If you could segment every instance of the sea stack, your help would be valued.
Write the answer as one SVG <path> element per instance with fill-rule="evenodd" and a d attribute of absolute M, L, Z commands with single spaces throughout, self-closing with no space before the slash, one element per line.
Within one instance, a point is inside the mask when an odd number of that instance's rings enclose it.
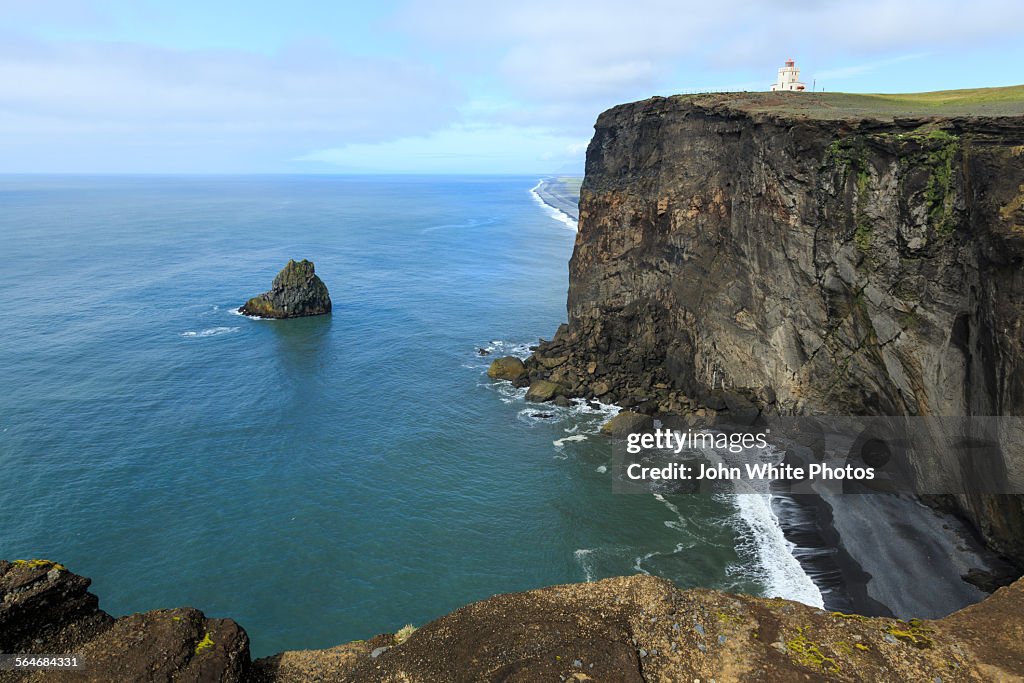
<path fill-rule="evenodd" d="M 330 313 L 332 306 L 327 287 L 315 273 L 314 263 L 305 259 L 301 261 L 290 260 L 274 279 L 270 291 L 264 293 L 250 299 L 238 310 L 245 315 L 278 319 L 320 315 Z"/>

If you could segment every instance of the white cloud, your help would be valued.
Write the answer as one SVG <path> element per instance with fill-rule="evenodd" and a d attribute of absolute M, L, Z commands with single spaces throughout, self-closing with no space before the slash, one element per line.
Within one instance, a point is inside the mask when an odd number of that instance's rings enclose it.
<path fill-rule="evenodd" d="M 997 62 L 992 51 L 1023 53 L 1013 42 L 1024 19 L 1024 4 L 1017 0 L 980 0 L 968 6 L 951 0 L 796 0 L 699 2 L 672 0 L 521 0 L 515 3 L 482 3 L 477 0 L 397 0 L 397 10 L 361 7 L 351 15 L 362 22 L 342 26 L 296 6 L 297 25 L 273 38 L 275 26 L 250 41 L 243 27 L 233 39 L 246 49 L 193 49 L 140 44 L 143 35 L 167 45 L 220 45 L 217 26 L 189 31 L 200 8 L 121 0 L 0 1 L 0 170 L 293 170 L 287 160 L 321 149 L 324 162 L 349 163 L 352 153 L 373 166 L 372 142 L 401 163 L 400 141 L 423 160 L 429 156 L 421 140 L 432 141 L 439 168 L 452 168 L 456 156 L 480 168 L 465 140 L 486 146 L 492 156 L 491 170 L 506 170 L 505 157 L 518 169 L 545 158 L 575 163 L 570 148 L 587 136 L 598 113 L 612 104 L 689 90 L 766 89 L 783 57 L 797 57 L 805 80 L 818 86 L 908 90 L 903 75 L 914 70 L 931 89 L 995 84 L 1017 76 L 1005 58 L 999 75 L 991 76 L 983 67 Z M 402 54 L 392 57 L 358 57 L 314 45 L 346 44 L 386 45 Z M 71 36 L 121 35 L 131 42 L 71 41 Z M 961 70 L 954 51 L 989 55 Z M 303 47 L 273 52 L 286 36 L 304 36 Z M 461 151 L 446 156 L 437 151 L 441 142 Z M 158 16 L 176 27 L 162 33 Z"/>
<path fill-rule="evenodd" d="M 295 48 L 270 56 L 231 50 L 177 50 L 132 44 L 90 42 L 54 43 L 11 36 L 0 43 L 0 140 L 23 141 L 26 136 L 64 136 L 81 145 L 91 139 L 113 153 L 128 140 L 133 144 L 147 137 L 158 148 L 172 138 L 184 146 L 212 142 L 226 148 L 244 140 L 246 145 L 261 137 L 271 146 L 285 140 L 295 152 L 316 145 L 382 140 L 430 131 L 457 119 L 461 91 L 433 68 L 407 61 L 350 57 L 330 51 Z"/>
<path fill-rule="evenodd" d="M 815 75 L 818 79 L 840 80 L 851 78 L 871 73 L 888 66 L 911 60 L 922 59 L 928 55 L 922 53 L 899 56 L 894 58 L 864 63 L 843 67 L 818 71 Z"/>
<path fill-rule="evenodd" d="M 111 17 L 106 6 L 110 3 L 103 0 L 34 0 L 30 3 L 23 0 L 0 0 L 0 26 L 15 27 L 28 24 L 50 26 L 94 26 L 109 23 Z"/>
<path fill-rule="evenodd" d="M 754 3 L 743 0 L 705 2 L 658 0 L 564 0 L 557 2 L 538 0 L 496 4 L 465 0 L 409 0 L 396 21 L 401 28 L 427 45 L 452 55 L 452 66 L 498 73 L 515 98 L 542 106 L 600 103 L 623 100 L 667 90 L 673 92 L 717 82 L 721 70 L 765 64 L 765 85 L 772 80 L 775 65 L 787 56 L 814 54 L 821 65 L 928 48 L 936 49 L 1015 38 L 1024 19 L 1024 4 L 1016 0 L 980 0 L 967 6 L 956 0 L 831 0 L 803 3 L 784 1 Z"/>
<path fill-rule="evenodd" d="M 133 128 L 184 133 L 193 130 L 231 132 L 316 132 L 366 139 L 381 139 L 400 134 L 428 130 L 453 117 L 458 94 L 452 85 L 431 69 L 398 60 L 370 60 L 296 50 L 269 57 L 232 51 L 181 51 L 134 45 L 93 43 L 53 45 L 23 42 L 0 44 L 0 112 L 10 119 L 21 116 L 34 122 L 36 128 L 71 126 L 80 130 L 106 131 Z"/>
<path fill-rule="evenodd" d="M 356 143 L 337 148 L 316 150 L 301 156 L 296 161 L 324 163 L 339 169 L 364 172 L 409 172 L 492 173 L 496 172 L 528 174 L 561 171 L 567 168 L 582 172 L 581 152 L 586 148 L 586 142 L 553 133 L 542 128 L 498 125 L 470 125 L 460 124 L 423 136 L 408 137 L 381 143 Z"/>

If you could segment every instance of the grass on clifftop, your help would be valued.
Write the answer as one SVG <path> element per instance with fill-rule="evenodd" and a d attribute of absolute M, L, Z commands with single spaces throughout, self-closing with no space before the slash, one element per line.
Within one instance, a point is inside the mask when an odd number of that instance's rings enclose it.
<path fill-rule="evenodd" d="M 1024 85 L 900 94 L 866 94 L 818 92 L 808 93 L 781 93 L 773 92 L 713 94 L 681 96 L 709 104 L 720 103 L 747 112 L 778 112 L 820 119 L 843 119 L 874 118 L 890 120 L 895 117 L 1024 116 Z"/>

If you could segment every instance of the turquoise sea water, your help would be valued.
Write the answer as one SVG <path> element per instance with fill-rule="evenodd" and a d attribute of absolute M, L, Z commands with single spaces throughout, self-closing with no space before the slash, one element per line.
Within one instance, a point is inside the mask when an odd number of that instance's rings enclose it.
<path fill-rule="evenodd" d="M 103 609 L 115 614 L 184 605 L 238 620 L 249 632 L 257 657 L 284 649 L 323 647 L 430 620 L 463 604 L 492 594 L 641 571 L 667 576 L 683 586 L 710 586 L 757 593 L 799 593 L 801 578 L 767 512 L 723 498 L 612 495 L 607 473 L 611 446 L 592 434 L 607 415 L 600 411 L 529 406 L 510 386 L 490 383 L 477 347 L 517 353 L 564 321 L 567 267 L 575 234 L 533 199 L 534 178 L 182 177 L 7 177 L 0 177 L 0 298 L 4 302 L 0 340 L 0 558 L 49 557 L 92 579 Z M 232 312 L 248 297 L 263 291 L 288 258 L 310 258 L 331 292 L 333 315 L 288 321 L 249 320 Z"/>

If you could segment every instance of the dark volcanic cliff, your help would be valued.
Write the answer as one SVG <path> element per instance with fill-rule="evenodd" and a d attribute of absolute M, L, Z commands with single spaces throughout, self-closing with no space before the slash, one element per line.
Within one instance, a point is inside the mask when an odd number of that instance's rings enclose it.
<path fill-rule="evenodd" d="M 1007 117 L 942 116 L 941 108 L 903 119 L 887 110 L 872 111 L 854 96 L 750 94 L 661 98 L 615 107 L 600 116 L 589 148 L 580 202 L 580 227 L 570 266 L 569 323 L 527 363 L 532 378 L 556 381 L 570 395 L 604 397 L 671 413 L 719 402 L 723 388 L 773 414 L 1024 415 L 1024 107 L 1011 104 Z M 1020 497 L 957 495 L 946 500 L 974 521 L 993 547 L 1024 562 L 1024 519 Z M 1004 467 L 1017 473 L 1024 465 L 1020 433 L 1004 435 Z"/>

